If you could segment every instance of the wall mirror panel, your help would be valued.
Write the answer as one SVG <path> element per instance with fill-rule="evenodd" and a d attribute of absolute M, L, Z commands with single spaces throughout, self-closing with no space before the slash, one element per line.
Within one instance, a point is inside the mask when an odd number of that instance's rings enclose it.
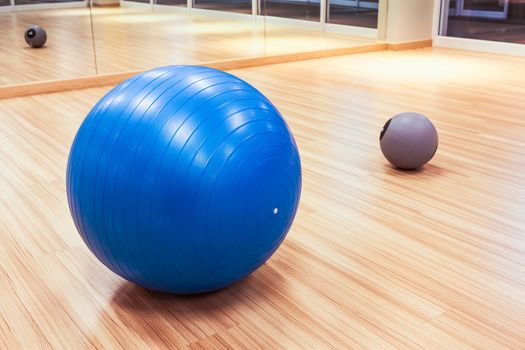
<path fill-rule="evenodd" d="M 164 65 L 183 64 L 196 64 L 213 61 L 349 47 L 376 42 L 378 0 L 151 0 L 139 0 L 127 1 L 103 0 L 77 1 L 73 0 L 0 0 L 0 44 L 2 48 L 0 59 L 0 85 L 10 85 L 38 81 L 68 79 L 78 77 L 148 69 Z M 32 48 L 25 42 L 24 33 L 32 25 L 38 25 L 46 31 L 48 42 L 41 48 Z M 361 32 L 355 32 L 356 28 L 371 31 L 365 35 Z"/>

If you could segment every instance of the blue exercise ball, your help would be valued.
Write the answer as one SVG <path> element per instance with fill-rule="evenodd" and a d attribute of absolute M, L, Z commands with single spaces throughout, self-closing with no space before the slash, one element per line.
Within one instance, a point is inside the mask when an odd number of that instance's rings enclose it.
<path fill-rule="evenodd" d="M 219 289 L 244 278 L 264 263 L 282 243 L 295 217 L 301 193 L 301 165 L 296 143 L 280 113 L 266 97 L 246 82 L 228 73 L 202 66 L 170 66 L 151 70 L 138 75 L 115 87 L 94 106 L 78 130 L 71 149 L 67 169 L 67 193 L 71 214 L 82 239 L 101 262 L 123 278 L 153 290 L 176 293 L 196 293 Z"/>

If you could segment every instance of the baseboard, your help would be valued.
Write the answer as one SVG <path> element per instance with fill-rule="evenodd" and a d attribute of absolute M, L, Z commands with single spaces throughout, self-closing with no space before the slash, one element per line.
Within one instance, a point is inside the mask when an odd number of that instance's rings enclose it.
<path fill-rule="evenodd" d="M 433 43 L 432 39 L 423 39 L 425 40 L 410 41 L 404 42 L 386 43 L 387 49 L 391 51 L 398 51 L 416 49 L 428 47 L 432 47 Z"/>
<path fill-rule="evenodd" d="M 143 72 L 143 70 L 88 76 L 68 79 L 33 82 L 4 86 L 0 86 L 0 99 L 19 97 L 40 94 L 58 92 L 104 86 L 115 85 L 137 74 Z M 288 54 L 272 55 L 231 59 L 197 63 L 201 65 L 223 70 L 229 70 L 252 67 L 316 59 L 330 57 L 370 52 L 381 51 L 385 50 L 387 45 L 383 43 L 368 44 L 350 47 Z"/>
<path fill-rule="evenodd" d="M 69 79 L 53 80 L 23 83 L 19 84 L 4 86 L 0 86 L 0 99 L 20 97 L 41 94 L 74 90 L 111 85 L 115 85 L 143 71 L 128 71 L 118 73 L 99 75 L 87 76 Z"/>

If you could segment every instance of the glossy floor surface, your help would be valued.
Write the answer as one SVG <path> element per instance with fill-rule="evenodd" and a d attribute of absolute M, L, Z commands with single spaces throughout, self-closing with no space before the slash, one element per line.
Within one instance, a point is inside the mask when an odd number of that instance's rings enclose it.
<path fill-rule="evenodd" d="M 0 349 L 72 348 L 313 349 L 519 349 L 525 348 L 525 106 L 524 59 L 444 50 L 426 50 L 372 53 L 231 71 L 261 89 L 283 113 L 297 140 L 303 163 L 303 193 L 298 215 L 287 239 L 272 259 L 250 277 L 226 289 L 204 295 L 174 296 L 152 293 L 116 277 L 92 256 L 77 234 L 67 208 L 64 178 L 68 151 L 76 130 L 89 109 L 108 89 L 102 88 L 0 101 L 0 342 Z M 424 113 L 433 120 L 440 134 L 440 146 L 433 161 L 418 172 L 401 172 L 388 165 L 379 152 L 378 137 L 383 124 L 392 114 L 409 110 Z"/>
<path fill-rule="evenodd" d="M 33 81 L 71 78 L 96 74 L 95 63 L 100 74 L 152 68 L 159 66 L 177 64 L 194 64 L 208 61 L 349 47 L 376 42 L 372 39 L 279 25 L 260 19 L 256 24 L 251 16 L 236 15 L 208 15 L 160 10 L 149 11 L 145 10 L 125 8 L 93 8 L 92 19 L 88 8 L 29 11 L 10 13 L 0 13 L 0 85 L 14 84 Z M 24 41 L 24 31 L 30 24 L 38 24 L 48 32 L 47 46 L 40 49 L 30 49 Z"/>

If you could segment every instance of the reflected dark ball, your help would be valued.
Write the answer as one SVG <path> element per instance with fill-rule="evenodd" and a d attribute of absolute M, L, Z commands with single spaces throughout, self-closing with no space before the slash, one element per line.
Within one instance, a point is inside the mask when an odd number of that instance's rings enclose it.
<path fill-rule="evenodd" d="M 25 32 L 25 40 L 28 45 L 33 48 L 40 48 L 44 46 L 47 40 L 47 35 L 45 30 L 41 27 L 37 25 L 31 25 Z"/>

